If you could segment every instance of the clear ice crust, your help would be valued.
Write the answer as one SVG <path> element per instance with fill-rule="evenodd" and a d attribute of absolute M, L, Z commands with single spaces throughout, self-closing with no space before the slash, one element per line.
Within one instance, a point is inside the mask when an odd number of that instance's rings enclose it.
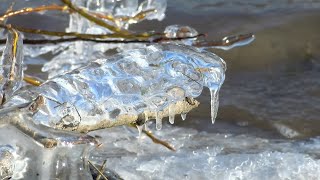
<path fill-rule="evenodd" d="M 156 119 L 157 129 L 161 129 L 161 119 L 165 116 L 170 116 L 170 122 L 174 122 L 173 118 L 174 114 L 184 114 L 195 106 L 197 106 L 197 102 L 192 99 L 200 95 L 204 86 L 209 88 L 211 93 L 211 98 L 212 122 L 214 122 L 217 113 L 218 103 L 218 96 L 219 90 L 224 80 L 226 67 L 225 62 L 219 57 L 209 52 L 199 50 L 190 46 L 166 44 L 167 45 L 151 45 L 145 48 L 130 50 L 116 55 L 106 59 L 99 59 L 92 62 L 85 66 L 72 71 L 63 75 L 57 76 L 49 80 L 39 87 L 17 91 L 14 97 L 5 105 L 9 107 L 30 102 L 33 103 L 27 108 L 28 114 L 32 114 L 32 119 L 36 124 L 40 124 L 58 129 L 75 130 L 83 132 L 101 128 L 125 124 L 129 118 L 133 122 L 141 118 L 143 114 L 144 120 L 151 118 Z"/>

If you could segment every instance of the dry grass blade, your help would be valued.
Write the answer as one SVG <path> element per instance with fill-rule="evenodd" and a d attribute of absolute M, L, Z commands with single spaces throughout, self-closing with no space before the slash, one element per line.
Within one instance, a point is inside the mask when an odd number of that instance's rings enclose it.
<path fill-rule="evenodd" d="M 12 9 L 7 11 L 4 15 L 0 16 L 0 21 L 4 21 L 6 18 L 18 15 L 31 13 L 34 12 L 40 12 L 50 10 L 64 11 L 68 10 L 68 7 L 66 6 L 61 6 L 53 4 L 51 5 L 47 5 L 31 8 L 33 7 L 27 7 L 19 10 L 13 11 Z"/>
<path fill-rule="evenodd" d="M 101 176 L 102 177 L 106 180 L 108 180 L 108 178 L 103 174 L 104 173 L 100 171 L 92 162 L 88 160 L 88 163 L 98 172 Z"/>
<path fill-rule="evenodd" d="M 130 32 L 121 29 L 117 27 L 111 25 L 100 19 L 99 19 L 92 15 L 90 13 L 83 9 L 75 6 L 70 0 L 60 0 L 71 9 L 90 21 L 98 25 L 106 28 L 110 30 L 111 31 L 120 33 L 124 35 L 128 35 L 129 33 Z"/>
<path fill-rule="evenodd" d="M 15 66 L 16 62 L 17 50 L 18 42 L 19 38 L 20 38 L 18 33 L 15 29 L 11 28 L 8 29 L 12 32 L 14 39 L 13 37 L 12 53 L 13 57 L 12 59 L 12 63 L 10 69 L 9 79 L 10 81 L 14 81 L 15 79 Z"/>
<path fill-rule="evenodd" d="M 41 81 L 32 77 L 28 76 L 24 76 L 23 80 L 28 83 L 35 86 L 39 86 L 43 83 Z"/>
<path fill-rule="evenodd" d="M 102 171 L 103 173 L 106 166 L 106 162 L 108 161 L 104 160 L 102 165 L 100 169 L 101 173 Z M 99 174 L 96 179 L 96 180 L 100 180 L 101 176 L 101 174 Z"/>

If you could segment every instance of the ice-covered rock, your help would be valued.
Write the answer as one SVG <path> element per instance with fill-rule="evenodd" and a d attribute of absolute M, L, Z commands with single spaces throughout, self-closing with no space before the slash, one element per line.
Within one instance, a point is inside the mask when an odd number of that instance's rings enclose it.
<path fill-rule="evenodd" d="M 151 118 L 155 118 L 160 130 L 162 117 L 174 114 L 186 113 L 198 104 L 191 98 L 197 97 L 201 94 L 203 87 L 207 87 L 211 90 L 212 122 L 214 122 L 216 116 L 218 105 L 218 96 L 219 90 L 224 80 L 224 75 L 226 68 L 224 61 L 219 57 L 211 53 L 187 46 L 166 44 L 167 45 L 151 45 L 145 48 L 130 50 L 106 59 L 99 59 L 88 64 L 69 73 L 53 78 L 49 80 L 39 87 L 20 91 L 5 105 L 8 107 L 29 102 L 33 102 L 29 108 L 32 113 L 32 120 L 37 123 L 55 128 L 84 131 L 128 123 L 128 119 L 132 121 L 145 118 L 140 115 L 144 113 Z"/>

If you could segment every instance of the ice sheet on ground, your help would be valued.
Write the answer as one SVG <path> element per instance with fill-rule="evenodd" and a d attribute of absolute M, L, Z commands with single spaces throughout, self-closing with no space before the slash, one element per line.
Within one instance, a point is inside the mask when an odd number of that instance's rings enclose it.
<path fill-rule="evenodd" d="M 166 148 L 152 142 L 149 138 L 142 134 L 141 139 L 138 138 L 138 130 L 127 127 L 120 127 L 92 132 L 92 135 L 96 134 L 102 137 L 101 142 L 105 145 L 93 153 L 90 158 L 94 161 L 100 163 L 106 159 L 108 163 L 108 167 L 115 171 L 124 179 L 258 179 L 315 179 L 320 176 L 320 160 L 315 158 L 320 156 L 318 151 L 320 139 L 318 138 L 302 141 L 292 141 L 265 139 L 247 135 L 217 134 L 201 132 L 191 129 L 173 126 L 164 128 L 161 132 L 156 132 L 156 136 L 166 140 L 172 144 L 178 151 L 173 153 Z M 151 128 L 155 129 L 154 123 Z"/>

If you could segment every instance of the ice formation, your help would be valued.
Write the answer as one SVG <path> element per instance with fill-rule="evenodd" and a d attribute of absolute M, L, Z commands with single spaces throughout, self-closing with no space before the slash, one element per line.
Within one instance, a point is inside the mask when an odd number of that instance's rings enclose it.
<path fill-rule="evenodd" d="M 154 19 L 161 20 L 163 19 L 167 4 L 166 0 L 145 0 L 139 4 L 139 0 L 122 0 L 118 1 L 108 0 L 92 0 L 88 1 L 84 0 L 76 0 L 72 2 L 79 7 L 87 9 L 90 13 L 98 13 L 110 17 L 106 22 L 112 26 L 127 30 L 130 24 L 146 19 L 150 20 Z M 50 78 L 63 73 L 71 71 L 84 65 L 89 62 L 99 58 L 105 57 L 104 52 L 110 49 L 117 48 L 123 48 L 128 49 L 129 46 L 138 47 L 134 45 L 112 44 L 104 45 L 106 44 L 98 44 L 90 42 L 77 42 L 73 43 L 67 43 L 62 46 L 63 52 L 58 53 L 50 62 L 46 63 L 42 69 L 43 72 L 48 72 Z M 95 34 L 107 34 L 114 33 L 113 31 L 95 24 L 84 18 L 77 13 L 73 13 L 70 15 L 69 26 L 65 30 L 69 32 L 73 32 Z M 49 52 L 53 50 L 57 51 L 58 49 L 54 47 L 48 47 L 44 48 L 40 48 L 42 54 Z M 40 52 L 34 52 L 34 50 L 30 49 L 27 54 L 33 56 L 35 54 L 40 54 Z M 152 11 L 142 15 L 140 15 L 138 19 L 134 18 L 136 15 L 148 11 Z"/>
<path fill-rule="evenodd" d="M 60 129 L 77 130 L 81 132 L 119 124 L 125 124 L 129 118 L 132 121 L 145 118 L 140 114 L 147 114 L 148 118 L 156 118 L 157 129 L 161 129 L 162 124 L 161 121 L 164 116 L 169 116 L 172 123 L 174 114 L 186 113 L 198 104 L 192 99 L 200 95 L 204 86 L 209 88 L 212 93 L 212 123 L 216 116 L 218 101 L 218 92 L 224 80 L 224 73 L 226 69 L 224 61 L 217 56 L 211 53 L 187 46 L 166 44 L 167 45 L 151 45 L 145 48 L 130 50 L 106 59 L 99 59 L 90 63 L 86 66 L 77 69 L 69 73 L 58 76 L 49 80 L 41 86 L 17 92 L 15 96 L 4 105 L 9 107 L 30 102 L 33 102 L 28 109 L 32 114 L 32 118 L 34 122 L 47 126 Z"/>
<path fill-rule="evenodd" d="M 0 178 L 10 177 L 14 179 L 31 178 L 92 179 L 88 169 L 88 164 L 84 162 L 88 153 L 88 149 L 97 144 L 96 139 L 88 135 L 78 134 L 74 132 L 70 133 L 61 130 L 84 132 L 120 124 L 142 120 L 142 124 L 149 119 L 156 119 L 156 128 L 161 130 L 163 117 L 169 116 L 170 123 L 174 123 L 174 115 L 179 114 L 185 114 L 199 103 L 192 99 L 200 95 L 204 86 L 214 89 L 222 85 L 226 68 L 224 61 L 214 54 L 184 45 L 175 45 L 167 44 L 163 45 L 153 45 L 143 48 L 127 51 L 106 59 L 99 59 L 73 71 L 50 79 L 39 87 L 25 87 L 15 92 L 13 97 L 7 99 L 0 111 L 1 118 L 0 125 L 0 143 Z M 4 60 L 10 60 L 19 56 L 19 61 L 15 65 L 22 65 L 21 38 L 12 38 L 10 33 L 4 55 Z M 22 76 L 22 68 L 18 66 L 14 72 L 19 75 L 20 80 L 14 83 L 20 83 Z M 12 138 L 8 139 L 5 134 L 10 134 Z M 143 125 L 139 125 L 140 133 Z M 20 48 L 13 51 L 8 51 L 16 48 Z M 8 67 L 3 66 L 3 71 Z M 10 53 L 6 58 L 6 53 Z"/>

